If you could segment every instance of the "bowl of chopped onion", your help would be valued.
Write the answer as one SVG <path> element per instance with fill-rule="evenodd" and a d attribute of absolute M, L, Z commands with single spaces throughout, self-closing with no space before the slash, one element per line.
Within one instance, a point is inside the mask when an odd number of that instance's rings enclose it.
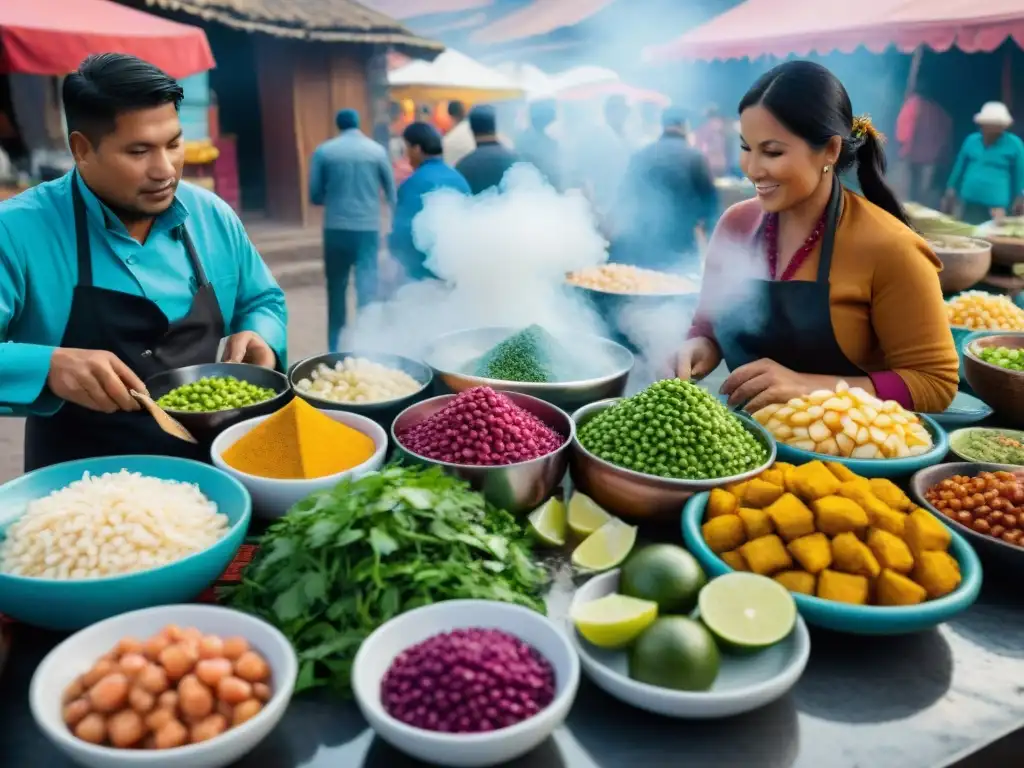
<path fill-rule="evenodd" d="M 342 351 L 312 356 L 297 362 L 289 369 L 288 380 L 294 393 L 320 409 L 352 412 L 368 417 L 387 429 L 393 419 L 407 407 L 427 397 L 433 381 L 433 373 L 429 366 L 417 360 L 389 353 L 357 351 Z"/>
<path fill-rule="evenodd" d="M 244 539 L 251 516 L 251 497 L 242 484 L 215 467 L 185 459 L 157 456 L 119 456 L 73 461 L 37 470 L 0 486 L 0 612 L 21 622 L 54 630 L 75 630 L 127 611 L 194 600 L 225 571 Z"/>

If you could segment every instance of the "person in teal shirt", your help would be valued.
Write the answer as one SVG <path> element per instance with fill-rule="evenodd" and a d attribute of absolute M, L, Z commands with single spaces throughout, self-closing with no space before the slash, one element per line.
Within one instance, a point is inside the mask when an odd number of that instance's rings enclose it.
<path fill-rule="evenodd" d="M 145 391 L 145 382 L 158 373 L 195 364 L 215 362 L 223 345 L 223 360 L 283 369 L 286 364 L 286 307 L 284 295 L 230 207 L 212 193 L 182 181 L 184 142 L 178 113 L 182 88 L 162 71 L 130 55 L 104 54 L 90 57 L 64 81 L 62 94 L 76 170 L 0 204 L 0 406 L 6 414 L 26 415 L 25 470 L 85 457 L 138 453 L 206 459 L 206 449 L 166 436 L 138 407 L 129 390 Z"/>
<path fill-rule="evenodd" d="M 974 118 L 980 130 L 967 137 L 962 145 L 949 180 L 943 208 L 952 214 L 958 200 L 960 204 L 959 217 L 969 224 L 980 224 L 993 219 L 998 220 L 1013 212 L 1024 212 L 1024 141 L 1008 131 L 1013 122 L 1009 109 L 1001 102 L 988 102 Z"/>

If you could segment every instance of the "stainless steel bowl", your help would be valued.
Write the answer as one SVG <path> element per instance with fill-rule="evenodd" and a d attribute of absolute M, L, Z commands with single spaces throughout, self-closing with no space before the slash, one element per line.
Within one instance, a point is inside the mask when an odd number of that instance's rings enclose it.
<path fill-rule="evenodd" d="M 391 435 L 396 455 L 409 462 L 438 467 L 466 481 L 476 490 L 480 492 L 494 505 L 515 514 L 531 511 L 548 499 L 563 480 L 567 469 L 569 445 L 575 441 L 575 424 L 566 412 L 543 400 L 519 393 L 506 392 L 506 396 L 523 409 L 531 413 L 557 432 L 567 437 L 566 441 L 552 453 L 529 461 L 510 465 L 484 466 L 461 465 L 435 460 L 410 451 L 403 446 L 397 435 L 443 410 L 457 395 L 441 395 L 410 406 L 396 418 L 391 428 Z"/>
<path fill-rule="evenodd" d="M 483 354 L 521 329 L 506 327 L 488 327 L 459 331 L 442 336 L 433 343 L 424 359 L 433 370 L 438 381 L 450 391 L 457 393 L 478 386 L 488 386 L 496 390 L 530 395 L 570 411 L 595 401 L 623 395 L 635 359 L 629 350 L 613 341 L 598 336 L 588 335 L 577 336 L 563 341 L 564 346 L 583 361 L 591 361 L 601 374 L 593 378 L 565 382 L 545 383 L 533 383 L 506 381 L 474 376 L 465 372 L 466 368 Z"/>
<path fill-rule="evenodd" d="M 1021 467 L 1007 465 L 972 462 L 957 462 L 937 465 L 918 471 L 910 480 L 910 492 L 916 502 L 937 517 L 943 522 L 969 539 L 986 565 L 990 564 L 1024 573 L 1024 547 L 1014 545 L 978 532 L 966 525 L 945 515 L 925 500 L 926 491 L 945 479 L 958 475 L 973 476 L 983 471 L 992 472 L 1000 471 L 1021 472 Z"/>
<path fill-rule="evenodd" d="M 612 337 L 634 352 L 638 352 L 643 344 L 644 338 L 637 338 L 632 328 L 649 325 L 644 322 L 638 322 L 637 318 L 651 317 L 650 324 L 666 323 L 669 318 L 683 318 L 680 322 L 687 325 L 699 302 L 699 290 L 687 293 L 644 293 L 630 294 L 601 291 L 572 284 L 565 283 L 568 296 L 589 306 L 595 311 L 607 327 Z"/>
<path fill-rule="evenodd" d="M 433 374 L 428 366 L 417 360 L 388 353 L 356 351 L 343 351 L 316 355 L 297 362 L 289 370 L 288 381 L 295 394 L 318 408 L 356 413 L 370 418 L 387 430 L 398 414 L 411 405 L 426 398 L 433 380 Z M 303 378 L 310 378 L 311 374 L 321 363 L 331 367 L 349 357 L 361 357 L 382 365 L 405 372 L 422 385 L 416 392 L 394 399 L 369 403 L 347 403 L 331 401 L 301 392 L 296 388 L 296 383 Z"/>
<path fill-rule="evenodd" d="M 286 375 L 274 370 L 242 363 L 212 363 L 192 366 L 173 370 L 151 377 L 145 384 L 152 398 L 156 400 L 178 387 L 209 377 L 232 377 L 265 388 L 272 389 L 278 394 L 269 400 L 248 406 L 212 412 L 197 413 L 167 409 L 200 443 L 210 443 L 224 429 L 249 418 L 274 413 L 293 399 Z"/>
<path fill-rule="evenodd" d="M 695 494 L 755 477 L 773 464 L 776 457 L 776 441 L 759 423 L 744 414 L 737 414 L 746 429 L 768 449 L 768 458 L 761 466 L 742 474 L 710 480 L 688 480 L 663 478 L 638 472 L 617 466 L 596 456 L 583 447 L 578 438 L 578 431 L 593 417 L 617 403 L 619 399 L 610 399 L 583 407 L 572 415 L 577 432 L 573 439 L 570 454 L 570 472 L 574 487 L 588 495 L 603 508 L 621 517 L 645 520 L 665 519 L 679 516 L 685 501 Z"/>

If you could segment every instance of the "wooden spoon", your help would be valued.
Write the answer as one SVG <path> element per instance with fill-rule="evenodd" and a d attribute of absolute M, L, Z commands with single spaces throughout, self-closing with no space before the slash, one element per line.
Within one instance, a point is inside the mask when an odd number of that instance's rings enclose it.
<path fill-rule="evenodd" d="M 185 427 L 165 411 L 148 395 L 134 390 L 130 390 L 131 396 L 146 409 L 165 433 L 187 442 L 198 444 L 197 440 Z"/>

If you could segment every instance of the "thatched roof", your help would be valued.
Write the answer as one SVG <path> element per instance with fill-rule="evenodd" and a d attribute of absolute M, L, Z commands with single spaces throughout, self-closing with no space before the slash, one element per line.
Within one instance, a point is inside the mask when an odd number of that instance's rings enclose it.
<path fill-rule="evenodd" d="M 144 0 L 147 4 L 248 32 L 255 32 L 300 40 L 389 45 L 417 57 L 432 58 L 445 48 L 442 43 L 418 36 L 391 17 L 350 0 Z"/>

